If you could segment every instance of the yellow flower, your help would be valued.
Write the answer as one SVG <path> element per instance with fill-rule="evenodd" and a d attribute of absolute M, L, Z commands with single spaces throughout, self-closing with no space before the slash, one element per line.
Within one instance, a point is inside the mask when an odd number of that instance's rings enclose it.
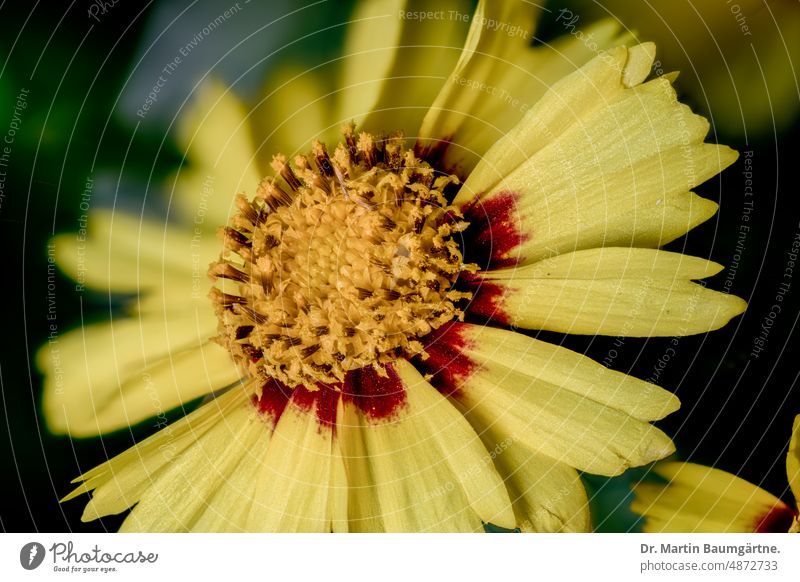
<path fill-rule="evenodd" d="M 799 509 L 791 507 L 770 493 L 736 476 L 721 470 L 690 463 L 669 462 L 657 464 L 654 469 L 656 474 L 668 480 L 666 484 L 641 483 L 634 488 L 636 497 L 631 509 L 645 517 L 644 530 L 648 532 L 682 532 L 713 533 L 717 532 L 800 533 Z M 789 486 L 796 501 L 800 500 L 800 414 L 794 421 L 786 463 Z"/>
<path fill-rule="evenodd" d="M 310 75 L 283 70 L 260 106 L 250 112 L 219 84 L 206 85 L 181 128 L 192 166 L 176 175 L 172 200 L 177 220 L 164 225 L 122 213 L 92 212 L 88 241 L 66 234 L 55 240 L 59 263 L 84 286 L 135 296 L 125 317 L 77 330 L 61 340 L 58 371 L 46 347 L 38 357 L 46 378 L 44 406 L 50 429 L 83 437 L 128 426 L 205 395 L 215 395 L 182 419 L 77 479 L 82 483 L 67 498 L 93 491 L 84 520 L 133 509 L 122 530 L 289 531 L 480 531 L 484 523 L 536 531 L 584 531 L 590 528 L 586 496 L 577 471 L 613 475 L 672 453 L 671 439 L 649 423 L 678 408 L 674 395 L 565 349 L 513 331 L 517 328 L 639 337 L 687 335 L 716 329 L 744 310 L 744 301 L 691 282 L 721 270 L 714 262 L 657 249 L 714 215 L 717 205 L 689 191 L 733 162 L 737 154 L 724 146 L 703 143 L 709 124 L 678 102 L 667 76 L 645 83 L 656 51 L 652 44 L 621 47 L 629 38 L 607 22 L 596 26 L 591 47 L 575 36 L 538 49 L 529 47 L 535 10 L 525 2 L 481 2 L 471 19 L 454 4 L 424 18 L 416 2 L 364 2 L 353 18 L 339 92 L 331 99 Z M 263 149 L 287 153 L 271 160 L 277 176 L 260 180 Z M 342 145 L 331 148 L 310 140 L 344 125 Z M 463 50 L 451 49 L 467 18 L 470 25 Z M 254 126 L 267 142 L 257 145 Z"/>

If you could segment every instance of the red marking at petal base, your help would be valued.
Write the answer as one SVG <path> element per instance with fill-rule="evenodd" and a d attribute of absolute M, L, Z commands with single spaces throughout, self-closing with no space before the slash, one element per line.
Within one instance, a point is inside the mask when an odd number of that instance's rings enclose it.
<path fill-rule="evenodd" d="M 424 145 L 418 141 L 415 143 L 414 150 L 415 156 L 427 162 L 433 167 L 442 170 L 441 163 L 446 151 L 452 144 L 452 135 L 443 138 L 432 144 Z"/>
<path fill-rule="evenodd" d="M 336 421 L 337 406 L 341 392 L 334 386 L 319 383 L 316 385 L 317 390 L 310 390 L 302 385 L 295 387 L 291 396 L 291 401 L 301 409 L 305 411 L 310 411 L 315 407 L 317 419 L 321 427 L 327 427 L 334 428 Z"/>
<path fill-rule="evenodd" d="M 422 373 L 431 375 L 431 384 L 444 394 L 457 397 L 462 385 L 478 369 L 478 364 L 464 354 L 464 350 L 471 345 L 471 341 L 466 337 L 466 324 L 454 322 L 445 325 L 425 336 L 425 349 L 428 355 L 426 359 L 419 357 L 415 358 L 414 364 Z"/>
<path fill-rule="evenodd" d="M 474 294 L 465 311 L 469 315 L 476 316 L 481 320 L 487 322 L 491 322 L 506 326 L 511 325 L 511 320 L 508 314 L 503 308 L 503 298 L 507 289 L 496 284 L 483 281 L 478 277 L 465 282 L 464 287 Z"/>
<path fill-rule="evenodd" d="M 260 414 L 270 416 L 273 422 L 277 423 L 285 408 L 292 393 L 292 389 L 276 379 L 269 379 L 262 387 L 260 396 L 256 395 L 252 397 L 253 404 Z"/>
<path fill-rule="evenodd" d="M 759 520 L 754 530 L 754 533 L 788 533 L 796 514 L 789 506 L 782 504 L 772 508 L 763 516 Z"/>
<path fill-rule="evenodd" d="M 373 367 L 365 367 L 348 372 L 342 385 L 343 397 L 349 400 L 367 416 L 372 420 L 387 419 L 393 417 L 406 403 L 406 388 L 392 365 L 384 365 L 387 376 L 381 376 Z"/>
<path fill-rule="evenodd" d="M 464 233 L 465 246 L 464 251 L 464 263 L 477 263 L 482 270 L 498 269 L 515 266 L 521 259 L 507 257 L 511 251 L 530 238 L 529 234 L 520 231 L 519 227 L 518 206 L 519 192 L 502 192 L 483 201 L 477 196 L 461 208 L 465 220 L 471 224 Z"/>
<path fill-rule="evenodd" d="M 406 392 L 404 384 L 397 373 L 391 365 L 385 365 L 386 376 L 381 376 L 371 366 L 347 372 L 344 383 L 332 384 L 317 383 L 316 390 L 310 390 L 302 385 L 292 388 L 275 379 L 271 379 L 265 383 L 260 397 L 254 395 L 252 399 L 253 404 L 260 413 L 269 416 L 276 424 L 289 401 L 302 410 L 307 411 L 315 410 L 320 427 L 335 428 L 339 398 L 344 398 L 351 402 L 372 420 L 392 418 L 406 402 Z"/>

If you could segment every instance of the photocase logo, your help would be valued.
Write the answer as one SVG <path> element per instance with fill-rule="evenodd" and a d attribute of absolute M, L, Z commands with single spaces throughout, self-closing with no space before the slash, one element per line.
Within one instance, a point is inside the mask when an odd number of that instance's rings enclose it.
<path fill-rule="evenodd" d="M 37 542 L 30 542 L 23 546 L 20 552 L 20 562 L 23 568 L 27 570 L 33 570 L 40 566 L 44 559 L 46 552 L 44 546 Z"/>

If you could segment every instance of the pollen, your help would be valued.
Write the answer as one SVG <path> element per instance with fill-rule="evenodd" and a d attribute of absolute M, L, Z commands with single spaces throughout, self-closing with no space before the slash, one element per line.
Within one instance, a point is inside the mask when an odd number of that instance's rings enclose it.
<path fill-rule="evenodd" d="M 352 124 L 343 128 L 344 139 L 330 156 L 325 144 L 314 142 L 312 151 L 289 162 L 283 155 L 276 155 L 271 163 L 276 175 L 262 180 L 252 200 L 241 194 L 236 197 L 238 212 L 220 232 L 225 249 L 208 271 L 215 283 L 210 294 L 219 320 L 218 340 L 249 375 L 266 381 L 273 377 L 290 386 L 344 382 L 346 372 L 369 366 L 384 374 L 384 365 L 402 357 L 426 356 L 421 338 L 453 319 L 464 319 L 459 305 L 472 296 L 453 287 L 461 271 L 474 271 L 477 267 L 464 264 L 457 235 L 469 225 L 456 208 L 448 205 L 445 191 L 460 183 L 456 175 L 441 173 L 406 147 L 404 137 L 399 133 L 380 138 L 367 133 L 356 135 Z"/>

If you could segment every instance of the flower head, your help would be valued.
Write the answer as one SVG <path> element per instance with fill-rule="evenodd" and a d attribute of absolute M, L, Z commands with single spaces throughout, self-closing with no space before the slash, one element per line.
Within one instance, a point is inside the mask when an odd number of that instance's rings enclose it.
<path fill-rule="evenodd" d="M 138 294 L 131 318 L 78 331 L 65 344 L 88 366 L 70 365 L 67 394 L 46 393 L 51 427 L 81 436 L 124 426 L 153 414 L 153 395 L 165 409 L 211 393 L 215 395 L 186 417 L 82 476 L 73 496 L 92 491 L 85 520 L 133 508 L 123 530 L 391 531 L 480 530 L 485 523 L 537 531 L 588 530 L 587 504 L 577 471 L 610 475 L 666 456 L 674 450 L 670 439 L 651 424 L 679 407 L 674 395 L 560 347 L 513 330 L 520 328 L 582 334 L 649 336 L 697 334 L 720 327 L 744 309 L 743 301 L 691 282 L 718 273 L 719 264 L 657 249 L 712 216 L 717 206 L 689 191 L 737 158 L 727 147 L 702 143 L 709 125 L 677 101 L 668 77 L 646 80 L 654 57 L 653 45 L 614 46 L 627 40 L 613 26 L 597 25 L 591 49 L 576 36 L 543 49 L 530 49 L 530 39 L 493 23 L 531 23 L 534 9 L 526 2 L 480 3 L 457 61 L 448 47 L 456 23 L 412 23 L 375 3 L 364 3 L 349 45 L 360 66 L 343 76 L 363 108 L 354 114 L 348 90 L 341 114 L 316 130 L 345 125 L 339 143 L 283 135 L 284 150 L 272 159 L 273 176 L 260 178 L 243 107 L 218 84 L 206 87 L 189 122 L 194 168 L 176 180 L 176 203 L 189 227 L 158 225 L 119 215 L 93 215 L 86 284 Z M 210 263 L 210 300 L 198 292 L 198 266 Z M 61 261 L 69 271 L 74 236 L 57 240 Z M 212 216 L 222 241 L 203 234 Z M 531 99 L 530 107 L 511 106 L 517 94 Z M 52 379 L 53 367 L 42 351 L 41 365 Z M 444 63 L 455 66 L 453 72 L 428 74 Z M 379 77 L 365 77 L 364 63 L 371 63 Z M 252 193 L 234 196 L 241 181 Z M 110 354 L 112 366 L 97 363 Z"/>
<path fill-rule="evenodd" d="M 636 499 L 630 508 L 644 517 L 644 530 L 650 532 L 683 532 L 800 533 L 800 509 L 791 507 L 769 492 L 736 476 L 721 470 L 692 463 L 667 462 L 657 464 L 654 469 L 657 476 L 667 479 L 667 483 L 641 483 L 634 488 Z M 800 499 L 800 415 L 794 421 L 786 462 L 789 487 L 796 501 Z"/>
<path fill-rule="evenodd" d="M 211 291 L 220 321 L 220 340 L 250 376 L 265 382 L 275 378 L 291 387 L 306 384 L 345 382 L 347 373 L 361 368 L 391 363 L 398 358 L 425 354 L 421 338 L 455 318 L 464 317 L 457 305 L 473 295 L 453 288 L 458 276 L 471 268 L 463 263 L 461 251 L 453 236 L 467 228 L 457 208 L 449 206 L 443 190 L 459 182 L 455 175 L 436 175 L 433 167 L 404 148 L 402 135 L 378 140 L 366 132 L 357 137 L 351 125 L 344 130 L 344 140 L 330 157 L 324 144 L 316 142 L 311 156 L 298 156 L 291 165 L 280 155 L 273 162 L 277 175 L 262 182 L 253 201 L 237 196 L 238 213 L 222 233 L 227 252 L 209 268 L 211 276 L 223 284 L 235 282 L 229 293 L 215 286 Z"/>

